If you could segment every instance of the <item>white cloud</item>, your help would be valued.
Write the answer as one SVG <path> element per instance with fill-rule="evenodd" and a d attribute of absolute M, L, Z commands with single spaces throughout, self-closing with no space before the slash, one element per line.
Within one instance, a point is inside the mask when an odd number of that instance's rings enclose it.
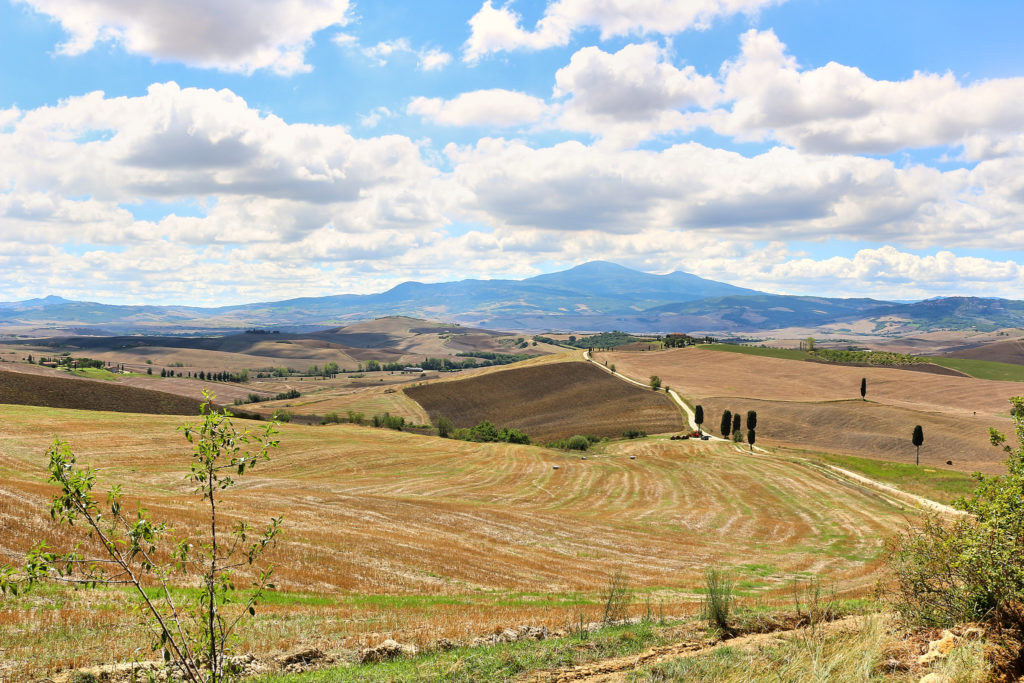
<path fill-rule="evenodd" d="M 181 62 L 191 66 L 246 73 L 265 68 L 286 75 L 310 70 L 303 57 L 315 33 L 331 26 L 342 26 L 348 23 L 349 0 L 167 0 L 17 0 L 57 20 L 70 37 L 59 49 L 61 53 L 74 56 L 87 52 L 100 42 L 115 42 L 132 54 L 143 55 L 159 61 Z"/>
<path fill-rule="evenodd" d="M 418 65 L 421 71 L 433 71 L 442 69 L 450 63 L 452 59 L 451 55 L 438 48 L 432 48 L 419 51 L 418 54 L 419 61 Z"/>
<path fill-rule="evenodd" d="M 713 117 L 715 131 L 742 139 L 774 139 L 801 150 L 816 152 L 887 153 L 902 149 L 966 143 L 966 153 L 976 158 L 1004 153 L 1008 144 L 1014 150 L 1020 143 L 1004 141 L 1007 136 L 1016 139 L 1022 130 L 1020 112 L 1024 110 L 1024 78 L 993 79 L 962 86 L 950 72 L 942 75 L 919 73 L 904 81 L 875 81 L 856 68 L 831 62 L 817 69 L 802 70 L 773 32 L 752 30 L 743 35 L 741 56 L 723 67 L 725 95 L 733 102 L 730 110 Z"/>
<path fill-rule="evenodd" d="M 360 117 L 360 123 L 363 127 L 370 128 L 375 128 L 382 120 L 394 117 L 396 115 L 386 107 L 382 106 L 378 106 L 369 113 Z"/>
<path fill-rule="evenodd" d="M 409 40 L 405 38 L 379 42 L 373 46 L 360 48 L 362 54 L 374 61 L 379 66 L 385 66 L 395 54 L 410 54 L 417 56 L 417 67 L 422 71 L 434 71 L 441 70 L 451 62 L 451 55 L 438 48 L 424 48 L 417 50 L 413 48 Z M 342 40 L 335 41 L 340 47 L 358 47 L 358 42 L 354 37 L 345 35 Z"/>
<path fill-rule="evenodd" d="M 448 126 L 477 126 L 495 128 L 516 127 L 540 121 L 548 111 L 548 107 L 543 100 L 523 93 L 501 89 L 491 89 L 463 93 L 450 100 L 420 97 L 413 99 L 407 107 L 407 114 L 418 115 L 436 124 Z"/>
<path fill-rule="evenodd" d="M 811 155 L 780 147 L 751 158 L 689 142 L 660 151 L 617 150 L 568 142 L 541 149 L 500 139 L 483 139 L 473 146 L 445 149 L 454 167 L 454 179 L 463 192 L 453 218 L 509 228 L 581 231 L 593 229 L 629 235 L 647 228 L 706 231 L 722 237 L 764 241 L 830 238 L 900 243 L 915 248 L 958 245 L 1007 249 L 1024 249 L 1024 231 L 1019 228 L 1019 212 L 1024 211 L 1024 181 L 1016 181 L 1020 170 L 1005 160 L 987 162 L 971 172 L 964 170 L 944 172 L 922 166 L 898 168 L 888 160 L 846 156 Z"/>
<path fill-rule="evenodd" d="M 621 146 L 630 146 L 659 133 L 682 130 L 691 126 L 682 110 L 712 107 L 720 96 L 720 88 L 712 77 L 698 74 L 692 66 L 677 68 L 669 62 L 666 52 L 653 43 L 629 45 L 610 55 L 596 47 L 587 47 L 575 52 L 568 65 L 556 71 L 555 97 L 569 97 L 557 124 L 563 129 L 588 132 L 615 141 Z"/>
<path fill-rule="evenodd" d="M 522 28 L 520 15 L 512 9 L 511 2 L 496 9 L 491 0 L 485 0 L 480 9 L 469 21 L 471 33 L 464 46 L 464 61 L 474 62 L 491 53 L 523 49 L 537 50 L 566 45 L 574 32 L 587 27 L 599 28 L 602 40 L 620 36 L 657 34 L 670 35 L 691 29 L 706 29 L 717 17 L 728 17 L 739 13 L 752 14 L 767 6 L 779 4 L 785 0 L 556 0 L 548 4 L 543 15 L 532 31 Z"/>

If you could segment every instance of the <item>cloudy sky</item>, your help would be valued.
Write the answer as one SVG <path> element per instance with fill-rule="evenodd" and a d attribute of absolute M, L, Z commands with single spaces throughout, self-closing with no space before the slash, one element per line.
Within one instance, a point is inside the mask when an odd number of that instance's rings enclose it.
<path fill-rule="evenodd" d="M 1017 0 L 466 0 L 433 3 L 405 0 L 0 0 L 0 301 L 52 294 L 111 303 L 225 304 L 299 296 L 380 291 L 402 281 L 529 276 L 600 258 L 660 274 L 677 270 L 766 291 L 906 299 L 955 294 L 1024 298 L 1024 4 Z"/>

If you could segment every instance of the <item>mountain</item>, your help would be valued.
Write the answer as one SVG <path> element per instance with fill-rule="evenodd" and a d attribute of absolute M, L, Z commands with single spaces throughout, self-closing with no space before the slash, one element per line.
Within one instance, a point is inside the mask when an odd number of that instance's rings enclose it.
<path fill-rule="evenodd" d="M 518 280 L 467 280 L 439 283 L 404 282 L 382 293 L 363 295 L 344 294 L 210 308 L 182 306 L 125 306 L 73 301 L 56 296 L 0 304 L 0 329 L 42 336 L 55 333 L 134 334 L 223 334 L 254 327 L 306 332 L 384 316 L 404 316 L 448 321 L 491 328 L 529 331 L 605 331 L 615 329 L 637 332 L 683 331 L 718 334 L 753 332 L 789 327 L 812 327 L 840 322 L 870 320 L 880 329 L 987 329 L 1024 325 L 1024 302 L 957 297 L 922 301 L 908 304 L 861 298 L 848 299 L 768 294 L 706 279 L 680 271 L 660 276 L 597 260 L 564 271 Z"/>

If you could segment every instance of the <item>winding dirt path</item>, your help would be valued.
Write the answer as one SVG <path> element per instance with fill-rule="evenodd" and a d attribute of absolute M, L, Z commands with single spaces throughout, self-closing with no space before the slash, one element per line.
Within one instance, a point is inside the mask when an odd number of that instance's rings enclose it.
<path fill-rule="evenodd" d="M 865 486 L 894 499 L 903 504 L 908 504 L 923 510 L 955 517 L 967 514 L 952 507 L 924 497 L 904 491 L 896 487 L 836 466 L 818 463 L 810 460 L 803 460 L 805 464 L 829 473 L 853 483 Z M 588 350 L 583 350 L 583 358 L 609 373 L 632 384 L 648 388 L 649 385 L 606 367 L 592 358 Z M 670 389 L 668 393 L 682 411 L 692 429 L 697 429 L 694 413 L 690 408 L 674 390 Z M 755 445 L 749 453 L 770 456 L 769 451 Z M 711 440 L 725 441 L 725 439 L 711 435 Z"/>
<path fill-rule="evenodd" d="M 624 683 L 628 674 L 642 667 L 670 660 L 706 654 L 720 648 L 727 647 L 743 650 L 755 650 L 804 632 L 806 628 L 750 635 L 719 641 L 682 641 L 667 645 L 654 647 L 636 655 L 608 659 L 574 667 L 531 672 L 517 679 L 521 683 Z M 858 616 L 849 617 L 818 626 L 818 633 L 825 632 L 832 633 L 861 628 L 871 616 Z"/>

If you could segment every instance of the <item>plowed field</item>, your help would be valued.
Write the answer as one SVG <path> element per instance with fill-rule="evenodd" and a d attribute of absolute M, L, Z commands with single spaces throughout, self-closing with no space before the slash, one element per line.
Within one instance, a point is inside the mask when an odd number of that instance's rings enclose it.
<path fill-rule="evenodd" d="M 924 428 L 925 441 L 921 451 L 921 464 L 944 468 L 949 460 L 955 470 L 1001 472 L 1006 455 L 989 445 L 988 426 L 1011 431 L 1008 397 L 1024 394 L 1023 384 L 889 369 L 839 366 L 692 348 L 656 352 L 595 354 L 598 360 L 614 363 L 619 372 L 641 379 L 655 373 L 687 399 L 704 406 L 707 430 L 717 433 L 721 410 L 758 410 L 758 441 L 764 445 L 781 444 L 832 452 L 914 463 L 915 451 L 909 441 L 916 424 Z M 867 401 L 860 401 L 860 378 L 867 379 Z"/>
<path fill-rule="evenodd" d="M 329 650 L 390 637 L 423 643 L 440 636 L 462 638 L 524 623 L 565 626 L 582 614 L 588 619 L 600 617 L 599 592 L 617 566 L 626 568 L 632 586 L 648 588 L 670 615 L 695 609 L 703 568 L 714 565 L 733 571 L 742 596 L 787 596 L 791 579 L 814 574 L 845 592 L 867 592 L 876 580 L 884 536 L 899 526 L 907 513 L 870 494 L 787 460 L 747 455 L 723 443 L 644 440 L 604 444 L 587 459 L 537 447 L 468 443 L 349 425 L 282 427 L 280 450 L 247 477 L 220 508 L 221 514 L 258 521 L 283 513 L 285 533 L 272 558 L 278 566 L 276 584 L 288 592 L 263 609 L 243 634 L 244 648 L 266 651 L 317 643 Z M 142 497 L 152 517 L 184 530 L 203 521 L 184 505 L 192 499 L 183 475 L 188 463 L 188 445 L 175 429 L 181 418 L 92 413 L 19 406 L 0 406 L 0 563 L 13 561 L 39 538 L 50 538 L 59 549 L 73 537 L 53 527 L 45 510 L 52 487 L 46 483 L 42 453 L 54 434 L 69 436 L 80 462 L 100 468 L 99 491 L 115 480 L 123 482 L 126 495 Z M 124 635 L 135 616 L 109 591 L 41 592 L 0 605 L 0 642 L 5 642 L 5 657 L 44 667 L 128 658 L 139 643 Z"/>
<path fill-rule="evenodd" d="M 120 385 L 110 382 L 19 372 L 11 372 L 0 369 L 0 403 L 105 411 L 178 415 L 195 415 L 200 401 L 167 393 Z"/>
<path fill-rule="evenodd" d="M 422 406 L 435 422 L 440 415 L 450 418 L 457 427 L 470 427 L 486 419 L 500 426 L 515 427 L 525 432 L 535 441 L 545 442 L 578 434 L 618 437 L 627 429 L 640 429 L 650 433 L 662 433 L 684 429 L 680 412 L 666 395 L 630 385 L 587 363 L 579 362 L 562 362 L 505 369 L 457 381 L 429 383 L 406 389 L 406 394 Z"/>

